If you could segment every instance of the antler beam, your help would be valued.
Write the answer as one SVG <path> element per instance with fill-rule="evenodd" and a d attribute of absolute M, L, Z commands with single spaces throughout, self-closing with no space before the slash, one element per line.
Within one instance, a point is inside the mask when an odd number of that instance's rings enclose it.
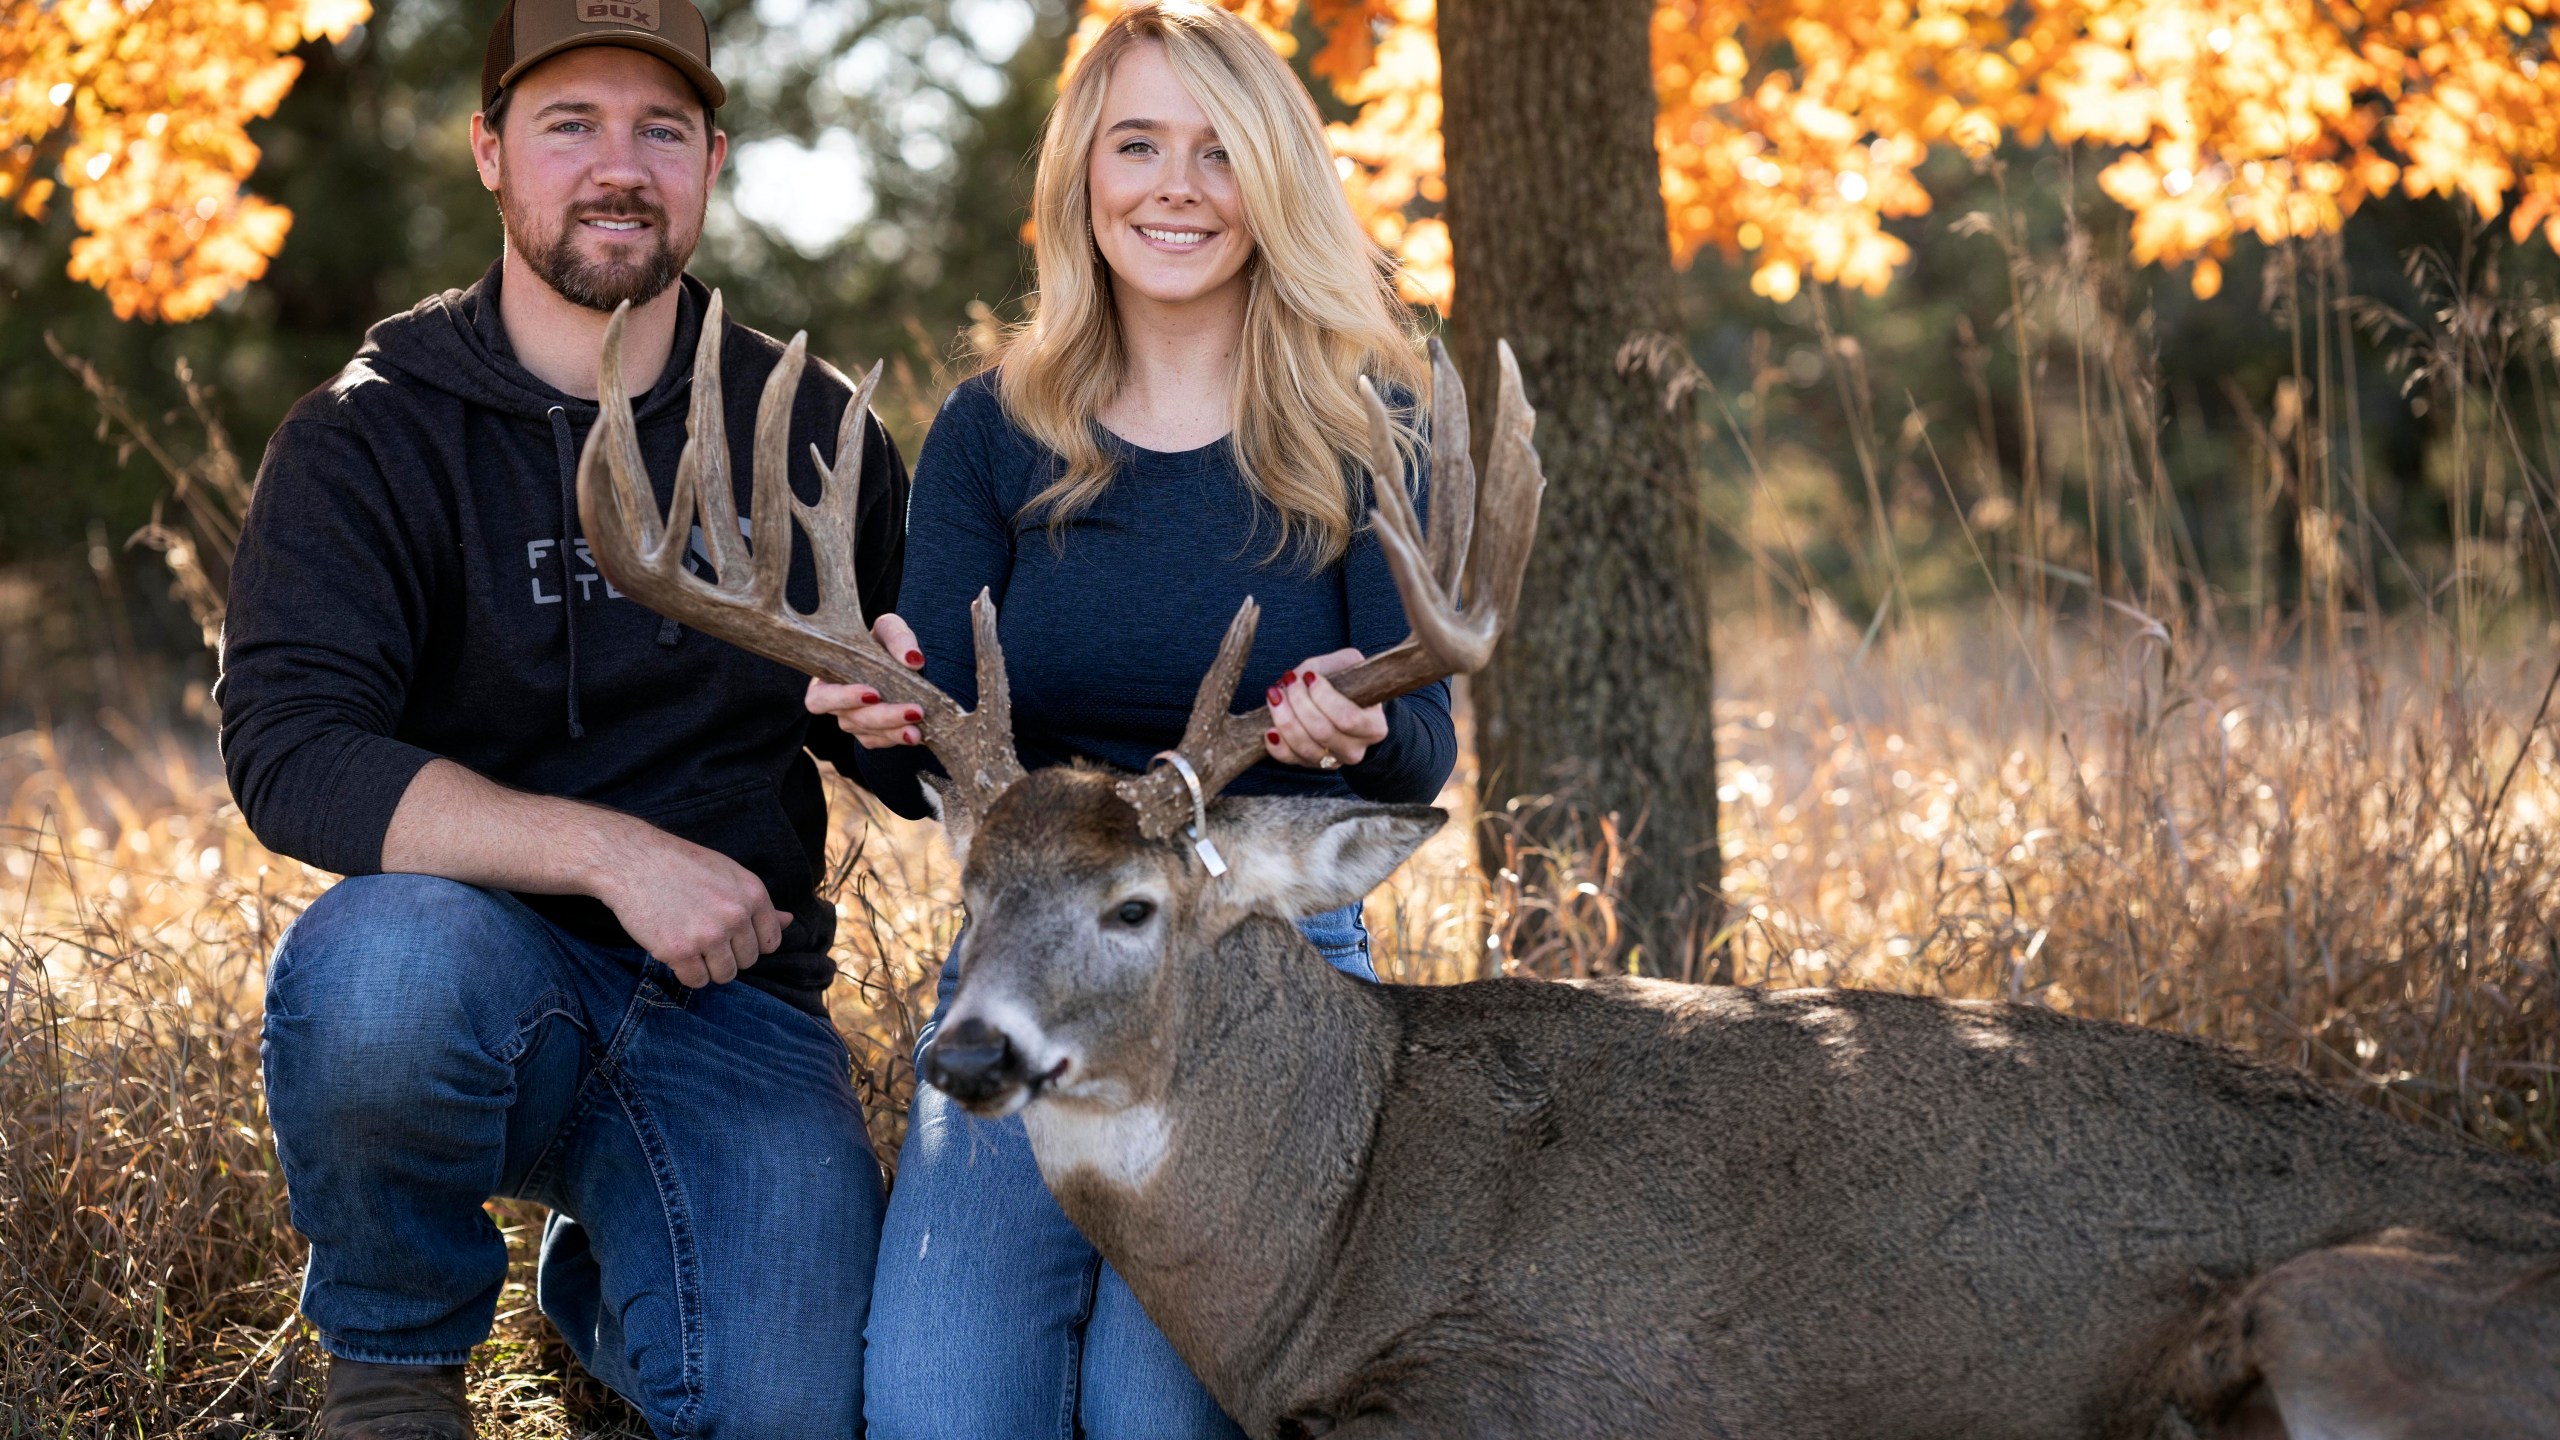
<path fill-rule="evenodd" d="M 1361 706 L 1377 704 L 1453 675 L 1482 669 L 1513 612 L 1536 525 L 1544 479 L 1531 439 L 1536 414 L 1525 400 L 1514 355 L 1498 341 L 1499 388 L 1486 475 L 1480 488 L 1472 463 L 1463 386 L 1442 345 L 1430 346 L 1433 379 L 1433 494 L 1428 535 L 1416 516 L 1384 404 L 1362 383 L 1369 415 L 1374 523 L 1412 631 L 1401 643 L 1327 678 L 1337 691 Z M 1199 691 L 1179 752 L 1211 794 L 1263 758 L 1271 717 L 1267 706 L 1240 715 L 1226 712 L 1254 637 L 1259 610 L 1249 598 L 1239 610 Z M 1138 812 L 1143 833 L 1160 839 L 1192 819 L 1192 794 L 1177 771 L 1165 766 L 1121 782 L 1119 792 Z"/>
<path fill-rule="evenodd" d="M 840 419 L 833 466 L 811 446 L 822 489 L 817 504 L 801 503 L 788 482 L 788 441 L 792 410 L 806 362 L 806 332 L 795 336 L 766 380 L 757 411 L 752 451 L 750 535 L 740 535 L 719 371 L 725 307 L 714 291 L 695 358 L 687 441 L 673 482 L 670 509 L 662 515 L 642 456 L 621 358 L 627 302 L 608 321 L 599 368 L 600 415 L 580 460 L 577 490 L 582 525 L 598 568 L 614 587 L 661 615 L 810 675 L 837 683 L 869 685 L 885 700 L 922 710 L 921 735 L 950 778 L 939 794 L 946 822 L 966 829 L 1022 773 L 1011 735 L 1009 695 L 993 603 L 983 590 L 972 608 L 978 675 L 978 707 L 969 712 L 879 646 L 862 611 L 855 557 L 865 421 L 882 368 L 876 363 L 864 377 Z M 804 616 L 786 600 L 794 521 L 809 540 L 818 583 L 819 608 Z M 699 576 L 685 567 L 689 538 L 698 527 L 713 576 Z"/>

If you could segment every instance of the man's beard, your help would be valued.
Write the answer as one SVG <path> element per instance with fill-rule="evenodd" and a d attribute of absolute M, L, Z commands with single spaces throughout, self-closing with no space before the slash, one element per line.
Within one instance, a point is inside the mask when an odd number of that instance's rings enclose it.
<path fill-rule="evenodd" d="M 610 206 L 587 203 L 568 206 L 558 229 L 547 239 L 529 234 L 520 220 L 521 208 L 503 204 L 502 215 L 509 242 L 532 272 L 564 298 L 581 307 L 608 314 L 626 301 L 637 307 L 664 292 L 681 274 L 691 251 L 678 255 L 671 246 L 666 212 L 652 202 L 634 199 Z M 645 254 L 629 259 L 599 260 L 580 254 L 575 244 L 585 218 L 637 219 L 649 223 L 651 242 Z"/>

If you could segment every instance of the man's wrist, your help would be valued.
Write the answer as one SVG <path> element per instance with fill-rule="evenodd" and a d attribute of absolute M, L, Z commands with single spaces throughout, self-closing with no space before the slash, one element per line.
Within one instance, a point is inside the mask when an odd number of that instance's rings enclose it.
<path fill-rule="evenodd" d="M 617 811 L 577 801 L 554 800 L 563 811 L 563 853 L 568 873 L 563 877 L 572 891 L 612 905 L 616 894 L 632 872 L 635 854 L 645 843 L 651 827 Z"/>

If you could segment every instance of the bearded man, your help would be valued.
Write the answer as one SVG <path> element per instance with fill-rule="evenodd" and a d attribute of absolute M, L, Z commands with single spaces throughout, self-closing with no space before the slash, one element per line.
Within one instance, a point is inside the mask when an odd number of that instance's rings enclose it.
<path fill-rule="evenodd" d="M 512 0 L 491 36 L 471 144 L 505 220 L 505 252 L 478 282 L 376 324 L 351 364 L 296 406 L 269 445 L 238 555 L 220 687 L 226 771 L 250 826 L 273 849 L 347 876 L 296 920 L 274 956 L 265 1008 L 264 1079 L 294 1222 L 311 1243 L 301 1305 L 332 1358 L 318 1433 L 336 1440 L 450 1440 L 471 1435 L 462 1362 L 490 1330 L 509 1255 L 483 1201 L 509 1195 L 547 1205 L 537 1298 L 580 1360 L 667 1436 L 848 1437 L 861 1428 L 860 1348 L 881 1206 L 881 1178 L 849 1080 L 849 1056 L 823 1009 L 835 912 L 819 894 L 827 811 L 812 752 L 851 771 L 854 741 L 804 710 L 800 676 L 645 611 L 597 573 L 578 531 L 573 474 L 595 405 L 601 334 L 615 306 L 631 305 L 622 351 L 643 450 L 664 501 L 677 465 L 709 294 L 685 273 L 726 148 L 705 22 L 688 0 Z M 857 557 L 871 614 L 890 610 L 899 580 L 906 474 L 878 421 L 866 417 Z M 738 506 L 745 509 L 756 402 L 783 346 L 734 323 L 716 338 Z M 850 385 L 813 363 L 791 410 L 793 486 L 815 498 L 811 445 L 831 453 Z M 792 566 L 795 604 L 815 602 L 806 540 Z"/>

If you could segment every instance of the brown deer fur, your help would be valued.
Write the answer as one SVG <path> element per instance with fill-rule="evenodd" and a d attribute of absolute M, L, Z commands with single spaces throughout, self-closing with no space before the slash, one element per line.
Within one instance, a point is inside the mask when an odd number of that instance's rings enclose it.
<path fill-rule="evenodd" d="M 968 1019 L 1003 1029 L 1021 1058 L 1015 1083 L 966 1097 L 982 1114 L 1021 1110 L 1050 1188 L 1248 1435 L 1725 1437 L 1729 1440 L 2448 1436 L 2560 1436 L 2560 1182 L 2550 1173 L 2399 1123 L 2213 1043 L 2034 1008 L 1870 993 L 1500 980 L 1442 988 L 1364 985 L 1330 970 L 1284 919 L 1364 893 L 1440 822 L 1430 808 L 1230 797 L 1211 807 L 1211 828 L 1235 873 L 1208 882 L 1184 845 L 1146 840 L 1102 772 L 1034 773 L 1000 800 L 968 845 L 962 983 L 943 1033 Z M 1133 897 L 1154 908 L 1145 925 L 1120 924 Z"/>

